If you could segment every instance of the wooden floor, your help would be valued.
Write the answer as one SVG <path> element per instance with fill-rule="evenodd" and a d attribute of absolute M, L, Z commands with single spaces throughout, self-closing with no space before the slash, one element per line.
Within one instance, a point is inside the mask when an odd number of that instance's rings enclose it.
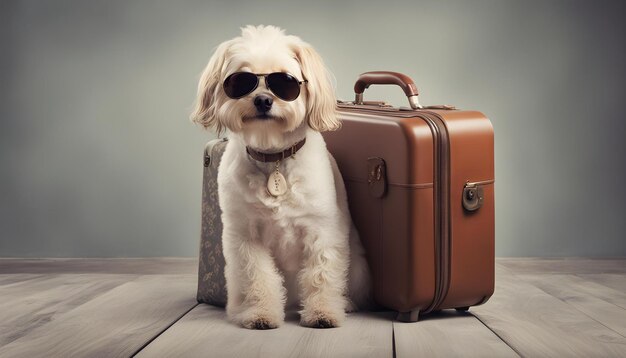
<path fill-rule="evenodd" d="M 626 357 L 626 259 L 497 259 L 496 293 L 485 305 L 472 308 L 469 313 L 445 312 L 425 317 L 418 323 L 395 323 L 391 312 L 350 314 L 344 327 L 333 329 L 311 329 L 298 326 L 297 313 L 289 313 L 284 327 L 267 331 L 250 331 L 227 323 L 223 309 L 195 303 L 197 261 L 190 259 L 152 259 L 0 259 L 0 357 L 126 357 L 136 355 L 140 357 L 386 357 L 445 357 L 456 356 L 479 357 L 571 357 Z"/>

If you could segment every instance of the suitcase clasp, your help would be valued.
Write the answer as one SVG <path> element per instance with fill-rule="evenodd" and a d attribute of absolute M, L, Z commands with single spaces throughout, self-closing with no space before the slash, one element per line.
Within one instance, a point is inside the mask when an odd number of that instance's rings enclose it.
<path fill-rule="evenodd" d="M 463 190 L 462 200 L 463 206 L 467 211 L 475 211 L 482 207 L 484 200 L 484 194 L 483 189 L 480 184 L 467 182 L 464 187 Z"/>
<path fill-rule="evenodd" d="M 368 183 L 371 184 L 376 181 L 378 181 L 381 179 L 382 175 L 382 166 L 380 165 L 376 165 L 371 171 L 368 178 Z"/>
<path fill-rule="evenodd" d="M 367 178 L 370 194 L 377 198 L 383 197 L 386 192 L 386 167 L 384 159 L 379 157 L 371 157 L 367 159 L 368 180 Z"/>

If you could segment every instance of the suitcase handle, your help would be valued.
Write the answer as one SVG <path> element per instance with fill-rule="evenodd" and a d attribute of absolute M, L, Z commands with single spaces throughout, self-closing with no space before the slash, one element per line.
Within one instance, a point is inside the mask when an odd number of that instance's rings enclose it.
<path fill-rule="evenodd" d="M 412 109 L 417 109 L 422 108 L 418 101 L 418 90 L 411 78 L 401 73 L 388 71 L 373 71 L 360 74 L 354 86 L 355 96 L 355 104 L 363 104 L 363 94 L 366 88 L 373 84 L 381 85 L 394 84 L 400 86 L 403 90 L 407 97 L 410 105 Z"/>

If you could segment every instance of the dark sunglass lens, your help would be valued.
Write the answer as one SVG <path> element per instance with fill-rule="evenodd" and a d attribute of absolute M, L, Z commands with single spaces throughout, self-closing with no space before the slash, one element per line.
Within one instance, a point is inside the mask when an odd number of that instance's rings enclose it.
<path fill-rule="evenodd" d="M 258 79 L 256 75 L 251 73 L 245 72 L 239 72 L 228 76 L 224 82 L 224 90 L 227 96 L 231 98 L 239 98 L 244 96 L 252 92 L 257 87 L 258 83 Z"/>
<path fill-rule="evenodd" d="M 300 86 L 297 79 L 290 75 L 286 73 L 272 73 L 267 76 L 267 83 L 271 91 L 275 94 L 282 99 L 286 101 L 292 101 L 296 99 L 299 95 L 300 91 Z"/>

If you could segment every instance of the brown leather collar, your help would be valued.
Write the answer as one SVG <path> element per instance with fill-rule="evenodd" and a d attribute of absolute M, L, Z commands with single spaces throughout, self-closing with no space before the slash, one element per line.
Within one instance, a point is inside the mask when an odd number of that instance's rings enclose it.
<path fill-rule="evenodd" d="M 246 150 L 249 156 L 258 161 L 263 162 L 275 162 L 287 158 L 291 157 L 305 144 L 306 138 L 305 138 L 286 149 L 281 152 L 273 153 L 265 153 L 257 151 L 251 148 L 246 146 Z"/>

